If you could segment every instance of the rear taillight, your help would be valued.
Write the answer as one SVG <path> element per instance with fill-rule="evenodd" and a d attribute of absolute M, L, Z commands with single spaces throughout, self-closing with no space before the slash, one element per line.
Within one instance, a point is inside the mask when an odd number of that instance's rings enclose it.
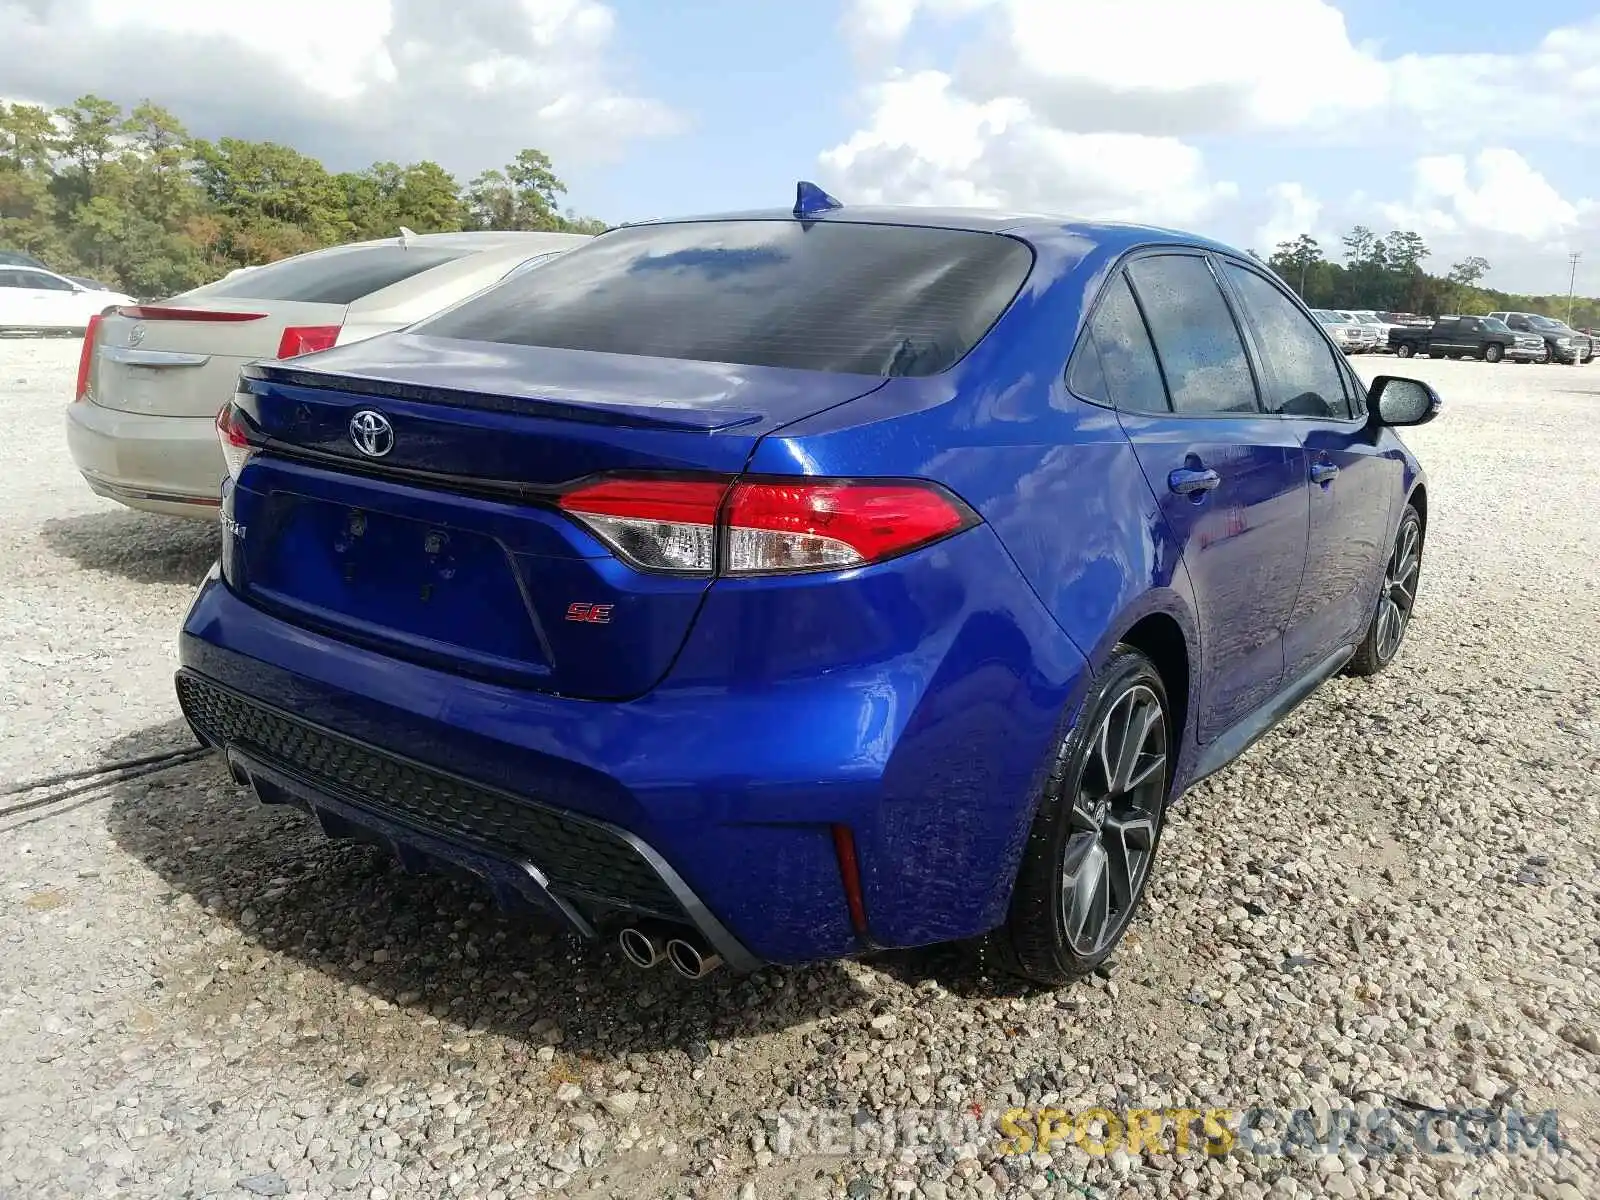
<path fill-rule="evenodd" d="M 321 326 L 292 326 L 284 329 L 276 355 L 279 359 L 291 358 L 331 348 L 335 343 L 341 330 L 339 325 Z"/>
<path fill-rule="evenodd" d="M 845 481 L 810 479 L 696 480 L 639 477 L 613 478 L 580 486 L 561 497 L 560 506 L 580 520 L 629 563 L 645 569 L 698 574 L 750 575 L 846 569 L 883 561 L 949 536 L 978 522 L 975 513 L 938 485 L 917 481 Z"/>
<path fill-rule="evenodd" d="M 844 568 L 884 560 L 966 528 L 972 514 L 942 490 L 928 484 L 795 481 L 742 482 L 735 487 L 727 516 L 726 569 L 730 575 Z"/>
<path fill-rule="evenodd" d="M 218 437 L 230 477 L 236 481 L 254 451 L 231 401 L 220 410 L 215 423 Z"/>
<path fill-rule="evenodd" d="M 74 402 L 81 402 L 87 400 L 89 396 L 92 371 L 96 342 L 104 314 L 95 314 L 89 318 L 81 348 L 74 395 Z"/>
<path fill-rule="evenodd" d="M 729 480 L 617 478 L 584 485 L 560 497 L 560 506 L 585 524 L 624 559 L 644 569 L 708 575 L 714 564 L 718 513 L 729 486 Z"/>
<path fill-rule="evenodd" d="M 238 323 L 264 319 L 268 314 L 257 312 L 245 312 L 150 305 L 122 305 L 115 309 L 116 315 L 138 321 L 163 321 L 167 320 L 215 323 Z"/>

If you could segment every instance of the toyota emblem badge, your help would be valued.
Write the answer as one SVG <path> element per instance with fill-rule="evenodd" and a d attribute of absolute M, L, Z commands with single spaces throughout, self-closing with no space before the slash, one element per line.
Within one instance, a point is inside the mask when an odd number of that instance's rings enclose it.
<path fill-rule="evenodd" d="M 360 410 L 352 416 L 349 423 L 349 433 L 352 443 L 359 452 L 368 457 L 380 458 L 388 454 L 394 447 L 394 432 L 390 421 L 381 413 L 371 410 Z"/>

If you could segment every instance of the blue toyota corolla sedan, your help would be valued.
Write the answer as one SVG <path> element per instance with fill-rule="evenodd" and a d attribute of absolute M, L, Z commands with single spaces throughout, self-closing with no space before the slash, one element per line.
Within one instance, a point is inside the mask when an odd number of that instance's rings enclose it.
<path fill-rule="evenodd" d="M 1219 244 L 1168 230 L 984 212 L 847 207 L 805 183 L 792 209 L 623 226 L 400 333 L 248 369 L 217 423 L 229 464 L 221 557 L 186 616 L 177 689 L 187 720 L 263 801 L 306 807 L 330 835 L 374 841 L 410 867 L 476 875 L 507 905 L 537 905 L 586 938 L 615 937 L 632 962 L 698 975 L 981 936 L 1021 975 L 1057 982 L 1101 964 L 1125 932 L 1154 864 L 1168 807 L 1194 782 L 1223 767 L 1333 673 L 1376 673 L 1397 655 L 1412 611 L 1429 515 L 1424 475 L 1391 428 L 1431 420 L 1440 400 L 1425 384 L 1392 377 L 1364 387 L 1306 308 L 1261 263 Z"/>

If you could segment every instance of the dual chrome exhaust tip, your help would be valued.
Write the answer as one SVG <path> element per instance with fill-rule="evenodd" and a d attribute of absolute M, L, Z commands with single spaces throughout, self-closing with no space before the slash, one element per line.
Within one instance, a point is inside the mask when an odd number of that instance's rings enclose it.
<path fill-rule="evenodd" d="M 652 969 L 665 961 L 683 977 L 693 980 L 702 979 L 722 965 L 722 959 L 696 934 L 674 932 L 672 936 L 659 929 L 630 925 L 622 930 L 618 938 L 618 944 L 625 958 L 633 965 L 641 969 Z"/>

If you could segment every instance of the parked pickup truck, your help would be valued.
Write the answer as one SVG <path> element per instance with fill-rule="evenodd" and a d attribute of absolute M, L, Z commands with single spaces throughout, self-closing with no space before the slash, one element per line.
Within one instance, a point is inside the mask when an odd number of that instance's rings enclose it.
<path fill-rule="evenodd" d="M 1595 353 L 1594 342 L 1590 337 L 1571 328 L 1558 319 L 1528 312 L 1497 312 L 1490 314 L 1491 318 L 1502 320 L 1514 331 L 1538 336 L 1546 350 L 1540 361 L 1557 361 L 1569 364 L 1583 364 L 1591 360 Z"/>
<path fill-rule="evenodd" d="M 1443 358 L 1471 357 L 1493 362 L 1509 359 L 1520 361 L 1538 359 L 1544 352 L 1544 341 L 1532 335 L 1515 333 L 1501 321 L 1487 317 L 1447 316 L 1438 319 L 1430 326 L 1396 326 L 1389 330 L 1389 346 L 1402 359 L 1422 354 Z"/>

